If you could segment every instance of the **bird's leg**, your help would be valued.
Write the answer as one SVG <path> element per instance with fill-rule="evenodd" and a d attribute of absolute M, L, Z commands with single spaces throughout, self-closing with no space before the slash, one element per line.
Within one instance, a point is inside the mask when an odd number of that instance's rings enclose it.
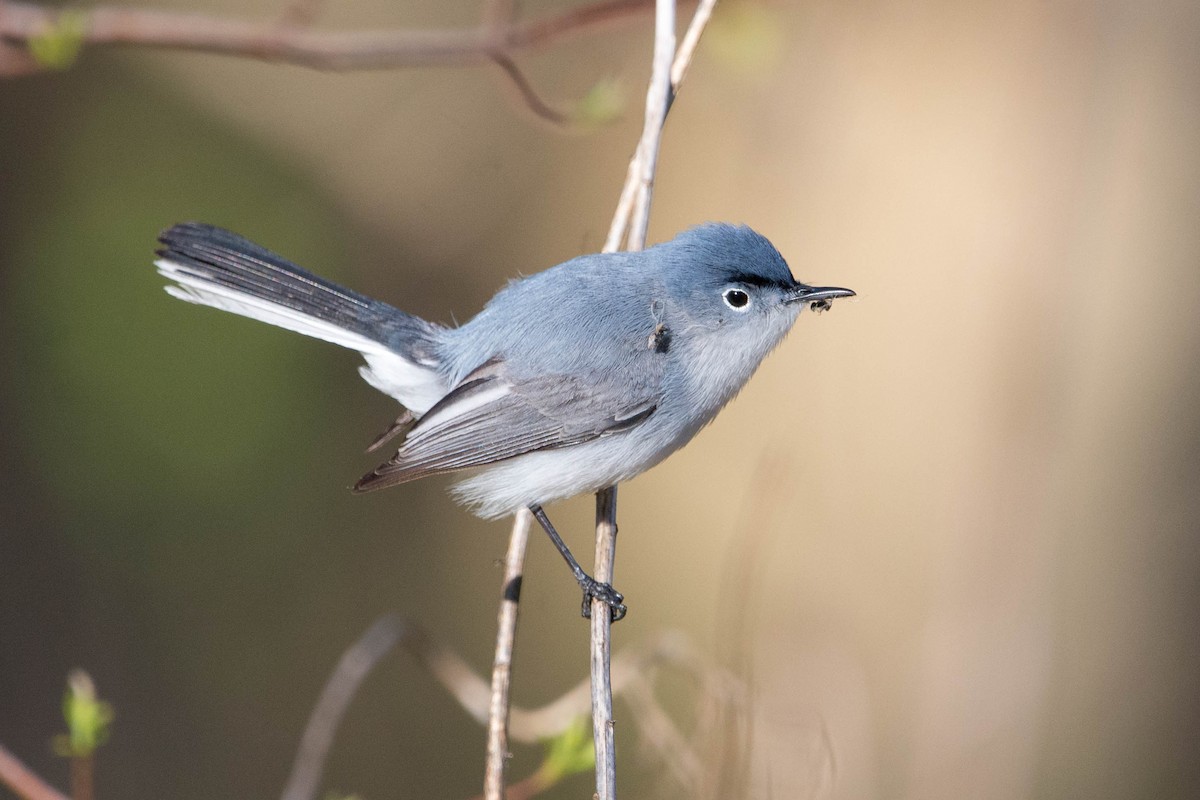
<path fill-rule="evenodd" d="M 615 590 L 610 584 L 599 582 L 585 573 L 549 520 L 541 506 L 534 503 L 529 509 L 547 534 L 566 562 L 576 580 L 583 591 L 582 616 L 589 619 L 591 615 L 591 599 L 596 598 L 609 606 L 613 622 L 623 619 L 628 609 L 623 603 L 623 595 Z"/>

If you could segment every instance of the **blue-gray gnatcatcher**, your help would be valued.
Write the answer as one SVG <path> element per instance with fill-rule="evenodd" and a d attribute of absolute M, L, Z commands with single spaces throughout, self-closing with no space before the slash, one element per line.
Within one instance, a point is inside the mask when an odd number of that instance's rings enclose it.
<path fill-rule="evenodd" d="M 166 289 L 174 297 L 240 314 L 359 351 L 367 363 L 359 369 L 366 382 L 399 401 L 405 411 L 369 449 L 403 435 L 396 455 L 355 484 L 360 493 L 441 473 L 472 469 L 475 473 L 453 487 L 454 496 L 484 518 L 494 518 L 528 506 L 560 551 L 584 591 L 584 616 L 589 614 L 591 596 L 607 602 L 616 620 L 625 614 L 622 595 L 585 574 L 546 517 L 542 504 L 609 487 L 643 473 L 689 441 L 742 387 L 767 354 L 784 338 L 805 305 L 824 310 L 833 298 L 854 296 L 850 289 L 808 286 L 795 280 L 782 257 L 764 237 L 744 226 L 706 223 L 645 251 L 586 255 L 507 285 L 468 323 L 456 328 L 431 323 L 317 277 L 236 234 L 208 225 L 185 222 L 161 233 L 157 270 L 175 283 Z"/>

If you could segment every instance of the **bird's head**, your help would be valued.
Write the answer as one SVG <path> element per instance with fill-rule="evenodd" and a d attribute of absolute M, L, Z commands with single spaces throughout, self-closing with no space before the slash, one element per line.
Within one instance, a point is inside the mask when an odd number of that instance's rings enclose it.
<path fill-rule="evenodd" d="M 748 227 L 717 223 L 708 223 L 683 232 L 672 240 L 647 251 L 661 260 L 661 277 L 674 306 L 700 328 L 734 330 L 748 327 L 777 333 L 778 338 L 787 332 L 805 305 L 824 310 L 834 298 L 854 296 L 854 292 L 846 288 L 809 286 L 796 280 L 784 259 L 767 239 Z"/>

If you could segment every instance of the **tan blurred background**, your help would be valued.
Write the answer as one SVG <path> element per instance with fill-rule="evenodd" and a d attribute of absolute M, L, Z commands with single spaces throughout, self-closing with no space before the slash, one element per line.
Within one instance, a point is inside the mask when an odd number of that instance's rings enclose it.
<path fill-rule="evenodd" d="M 723 2 L 668 125 L 650 233 L 655 242 L 704 219 L 748 222 L 771 238 L 802 279 L 853 287 L 860 296 L 820 316 L 807 314 L 733 405 L 687 449 L 621 490 L 618 583 L 633 610 L 615 632 L 618 650 L 672 627 L 752 683 L 754 732 L 748 798 L 1187 798 L 1200 796 L 1197 587 L 1200 570 L 1200 324 L 1200 4 L 1165 0 L 825 3 Z M 362 498 L 345 490 L 374 461 L 361 450 L 392 417 L 395 406 L 356 378 L 354 354 L 167 298 L 149 262 L 157 230 L 185 218 L 233 227 L 320 273 L 437 321 L 466 320 L 504 280 L 600 247 L 637 130 L 650 41 L 648 19 L 519 59 L 548 98 L 565 106 L 607 78 L 626 91 L 624 120 L 591 133 L 564 135 L 533 119 L 487 68 L 330 75 L 240 60 L 167 53 L 87 52 L 72 71 L 0 83 L 0 740 L 61 786 L 66 766 L 49 752 L 66 670 L 87 667 L 119 716 L 97 769 L 100 797 L 271 797 L 280 790 L 309 706 L 337 655 L 377 614 L 393 608 L 421 620 L 480 669 L 488 667 L 507 525 L 482 523 L 451 504 L 437 479 Z M 351 709 L 327 769 L 327 788 L 375 798 L 469 797 L 479 788 L 484 735 L 409 658 L 395 656 L 373 675 Z M 544 540 L 532 540 L 513 695 L 524 706 L 551 700 L 586 674 L 586 637 L 573 584 Z M 476 5 L 362 0 L 325 9 L 330 28 L 474 24 Z M 618 728 L 624 795 L 679 796 L 627 724 Z M 591 502 L 583 498 L 553 510 L 574 548 L 589 551 Z M 161 0 L 152 5 L 245 15 L 246 2 Z M 545 796 L 588 797 L 591 779 L 581 775 Z M 537 766 L 537 748 L 517 749 L 514 777 Z"/>

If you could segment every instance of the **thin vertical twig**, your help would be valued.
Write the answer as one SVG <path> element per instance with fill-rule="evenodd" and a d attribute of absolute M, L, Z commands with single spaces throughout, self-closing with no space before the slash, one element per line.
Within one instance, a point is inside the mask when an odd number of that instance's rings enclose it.
<path fill-rule="evenodd" d="M 526 549 L 532 516 L 527 509 L 522 509 L 515 516 L 506 556 L 501 601 L 498 613 L 498 628 L 492 677 L 488 717 L 488 734 L 484 789 L 484 800 L 504 800 L 505 793 L 504 786 L 505 772 L 509 756 L 508 743 L 508 729 L 512 662 Z"/>
<path fill-rule="evenodd" d="M 590 652 L 593 731 L 595 752 L 597 797 L 601 800 L 613 800 L 616 796 L 615 725 L 613 717 L 611 679 L 611 609 L 601 600 L 593 598 L 591 609 L 591 647 Z M 594 578 L 603 583 L 612 583 L 613 577 L 617 529 L 616 522 L 617 489 L 614 485 L 596 494 L 596 544 Z"/>
<path fill-rule="evenodd" d="M 672 103 L 686 76 L 698 44 L 716 6 L 718 0 L 701 0 L 698 5 L 690 23 L 680 44 L 671 68 L 671 97 Z"/>
<path fill-rule="evenodd" d="M 676 53 L 675 0 L 657 0 L 654 53 L 642 136 L 631 159 L 625 182 L 604 247 L 605 253 L 619 250 L 623 242 L 627 250 L 640 250 L 645 248 L 660 143 L 665 120 L 717 0 L 701 0 L 685 34 L 682 45 Z M 608 607 L 593 599 L 591 655 L 594 735 L 596 755 L 597 800 L 616 800 L 615 735 L 612 713 L 611 675 L 609 670 L 611 647 L 611 620 Z M 616 541 L 616 488 L 611 487 L 597 494 L 596 560 L 594 574 L 597 580 L 611 583 Z"/>
<path fill-rule="evenodd" d="M 643 131 L 628 170 L 626 180 L 604 248 L 607 253 L 620 249 L 623 240 L 628 250 L 641 250 L 645 246 L 654 177 L 662 131 L 673 93 L 672 74 L 676 51 L 675 0 L 656 0 L 654 49 Z M 591 620 L 591 665 L 596 784 L 598 800 L 616 800 L 615 724 L 613 719 L 610 665 L 611 643 L 611 614 L 607 606 L 593 598 Z M 617 528 L 616 517 L 616 486 L 597 492 L 597 515 L 594 577 L 600 582 L 611 583 L 614 567 Z"/>
<path fill-rule="evenodd" d="M 659 0 L 656 5 L 654 53 L 650 86 L 647 96 L 644 128 L 639 147 L 641 154 L 636 195 L 626 247 L 630 250 L 640 250 L 644 248 L 647 236 L 649 216 L 661 137 L 672 95 L 671 74 L 676 48 L 675 21 L 675 0 Z"/>
<path fill-rule="evenodd" d="M 677 96 L 692 60 L 697 46 L 716 6 L 718 0 L 700 0 L 674 58 L 670 71 L 670 90 L 667 103 L 667 113 Z M 624 185 L 605 241 L 603 252 L 613 252 L 621 248 L 630 227 L 630 221 L 639 187 L 638 176 L 642 174 L 642 165 L 645 157 L 640 140 L 638 146 L 630 161 Z"/>

